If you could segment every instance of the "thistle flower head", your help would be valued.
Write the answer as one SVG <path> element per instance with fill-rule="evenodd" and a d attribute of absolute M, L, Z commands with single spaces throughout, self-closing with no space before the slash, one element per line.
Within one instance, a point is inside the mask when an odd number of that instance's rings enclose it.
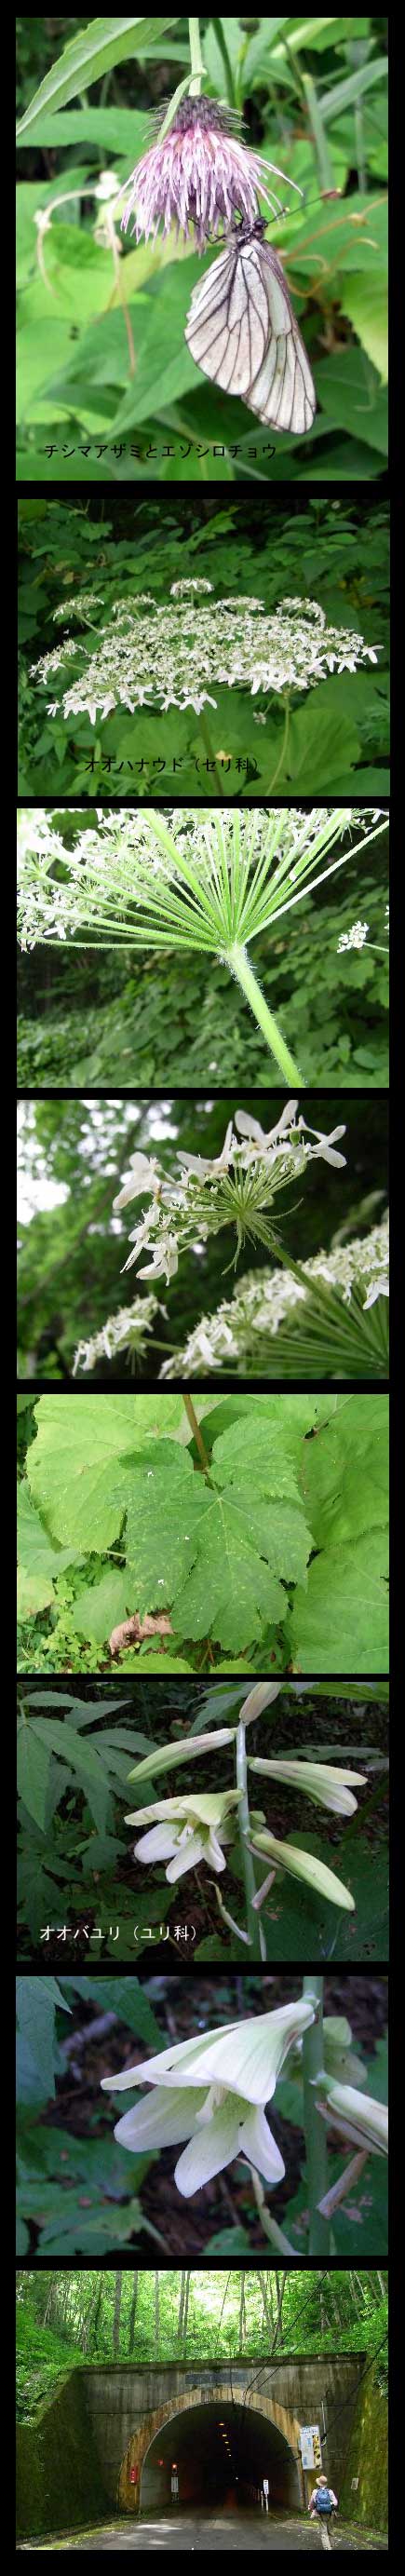
<path fill-rule="evenodd" d="M 155 139 L 125 184 L 126 203 L 121 224 L 125 231 L 133 218 L 132 230 L 137 239 L 155 237 L 161 223 L 165 238 L 174 224 L 177 238 L 192 239 L 201 253 L 223 222 L 229 226 L 238 215 L 253 223 L 258 212 L 258 195 L 274 213 L 280 204 L 268 187 L 272 167 L 240 139 L 240 120 L 215 100 L 189 95 L 180 102 L 167 132 Z"/>
<path fill-rule="evenodd" d="M 124 2090 L 144 2082 L 157 2087 L 152 2097 L 129 2111 L 117 2124 L 114 2134 L 122 2145 L 133 2152 L 186 2140 L 190 2141 L 175 2167 L 175 2177 L 179 2190 L 187 2197 L 241 2154 L 272 2184 L 283 2178 L 285 2166 L 265 2117 L 264 2104 L 271 2099 L 288 2050 L 315 2018 L 313 2006 L 306 1998 L 238 2025 L 226 2025 L 210 2034 L 170 2047 L 154 2058 L 110 2079 L 102 2079 L 102 2090 Z"/>

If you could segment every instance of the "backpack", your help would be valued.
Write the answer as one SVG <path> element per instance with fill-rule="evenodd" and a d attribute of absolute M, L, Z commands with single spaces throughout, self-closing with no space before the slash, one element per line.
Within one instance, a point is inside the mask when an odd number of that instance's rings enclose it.
<path fill-rule="evenodd" d="M 325 2487 L 318 2490 L 316 2495 L 315 2508 L 317 2512 L 326 2513 L 330 2513 L 333 2509 L 331 2495 L 329 2489 Z"/>

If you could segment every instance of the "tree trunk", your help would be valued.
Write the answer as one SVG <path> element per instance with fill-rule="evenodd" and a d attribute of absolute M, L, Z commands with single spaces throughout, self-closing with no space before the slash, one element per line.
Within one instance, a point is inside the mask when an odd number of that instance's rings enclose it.
<path fill-rule="evenodd" d="M 129 2318 L 128 2339 L 128 2352 L 131 2356 L 134 2347 L 135 2323 L 138 2295 L 138 2269 L 133 2273 L 133 2285 L 131 2305 Z"/>
<path fill-rule="evenodd" d="M 121 2306 L 123 2273 L 121 2271 L 115 2273 L 115 2288 L 114 2303 L 113 2326 L 113 2350 L 114 2358 L 118 2357 L 119 2351 Z"/>

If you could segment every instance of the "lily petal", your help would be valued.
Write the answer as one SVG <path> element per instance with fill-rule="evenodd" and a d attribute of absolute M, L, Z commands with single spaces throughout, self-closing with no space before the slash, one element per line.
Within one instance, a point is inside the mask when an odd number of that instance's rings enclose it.
<path fill-rule="evenodd" d="M 113 2133 L 122 2146 L 132 2152 L 178 2144 L 182 2139 L 189 2138 L 193 2131 L 197 2115 L 201 2112 L 201 2095 L 192 2088 L 168 2096 L 166 2092 L 157 2087 L 152 2096 L 148 2095 L 129 2110 L 118 2120 Z"/>

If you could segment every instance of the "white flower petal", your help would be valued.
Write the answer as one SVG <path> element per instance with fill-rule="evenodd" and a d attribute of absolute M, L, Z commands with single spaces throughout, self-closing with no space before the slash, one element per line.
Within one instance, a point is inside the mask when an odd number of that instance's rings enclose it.
<path fill-rule="evenodd" d="M 257 2109 L 250 2112 L 244 2122 L 241 2134 L 241 2146 L 243 2153 L 267 2181 L 274 2185 L 284 2178 L 285 2168 L 283 2159 L 271 2131 L 263 2110 Z"/>
<path fill-rule="evenodd" d="M 114 2134 L 119 2143 L 131 2152 L 142 2152 L 147 2149 L 175 2145 L 192 2134 L 197 2116 L 201 2109 L 201 2094 L 190 2089 L 169 2096 L 157 2087 L 151 2096 L 147 2096 L 125 2113 L 115 2126 Z"/>

